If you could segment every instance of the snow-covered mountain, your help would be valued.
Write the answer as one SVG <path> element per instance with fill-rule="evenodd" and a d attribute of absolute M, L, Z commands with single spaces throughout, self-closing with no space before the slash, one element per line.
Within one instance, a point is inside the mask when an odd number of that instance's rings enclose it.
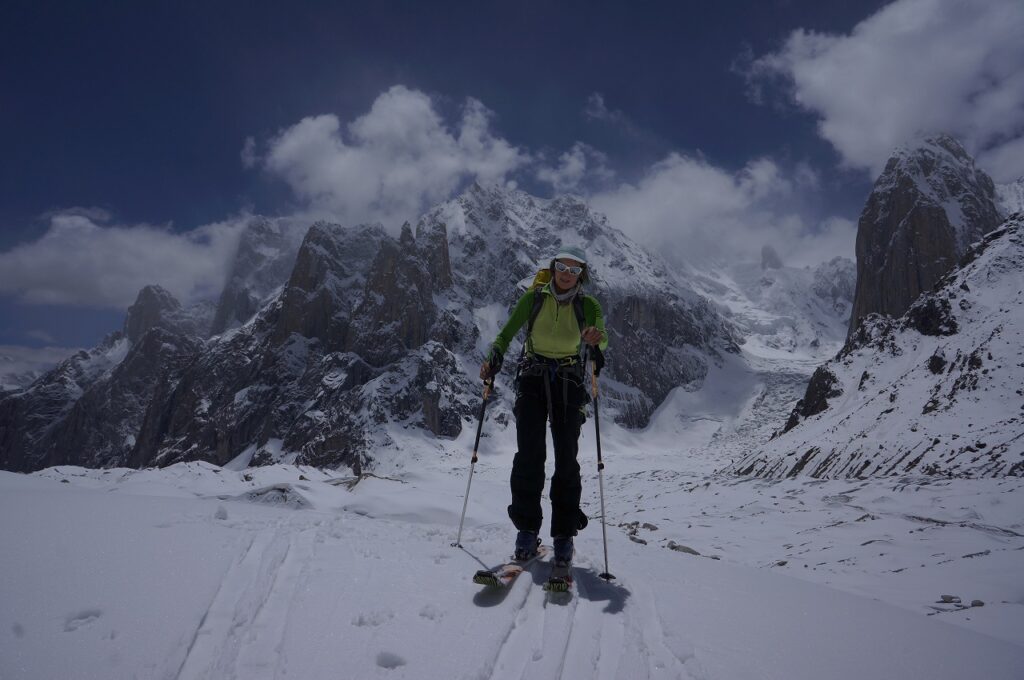
<path fill-rule="evenodd" d="M 641 426 L 677 386 L 700 387 L 711 366 L 738 349 L 736 328 L 664 263 L 619 232 L 577 198 L 539 199 L 518 191 L 473 185 L 463 195 L 432 210 L 394 239 L 378 225 L 347 227 L 318 222 L 307 231 L 285 281 L 276 280 L 293 258 L 280 225 L 258 219 L 249 225 L 213 324 L 211 305 L 185 310 L 164 290 L 145 288 L 115 342 L 124 351 L 125 365 L 113 361 L 101 375 L 83 377 L 77 392 L 62 391 L 47 411 L 55 416 L 30 427 L 26 405 L 60 379 L 57 373 L 0 402 L 0 424 L 7 434 L 3 460 L 9 469 L 30 469 L 59 463 L 142 466 L 200 459 L 220 464 L 236 459 L 262 464 L 281 460 L 328 466 L 346 464 L 358 469 L 382 457 L 395 458 L 395 432 L 420 427 L 443 439 L 457 436 L 473 417 L 479 361 L 520 292 L 516 284 L 531 278 L 561 242 L 585 244 L 597 281 L 592 289 L 604 306 L 612 341 L 603 395 L 608 417 L 629 427 Z M 511 422 L 510 368 L 499 382 L 498 403 L 490 410 L 500 428 Z M 270 290 L 259 311 L 240 326 L 208 339 L 202 329 L 238 323 L 262 292 Z"/>
<path fill-rule="evenodd" d="M 785 267 L 779 260 L 777 266 L 752 263 L 724 263 L 705 270 L 694 277 L 697 290 L 725 310 L 729 319 L 736 325 L 744 339 L 744 346 L 750 349 L 755 345 L 800 357 L 824 359 L 833 355 L 844 342 L 852 306 L 856 275 L 854 261 L 837 257 L 814 268 Z"/>
<path fill-rule="evenodd" d="M 776 477 L 805 473 L 815 477 L 860 477 L 904 474 L 915 471 L 944 476 L 992 477 L 1024 475 L 1024 360 L 1020 340 L 1024 333 L 1024 220 L 1019 214 L 971 247 L 963 265 L 942 278 L 934 291 L 922 295 L 900 319 L 869 315 L 839 356 L 818 368 L 802 401 L 797 405 L 783 433 L 761 449 L 734 463 L 730 469 L 737 473 Z"/>
<path fill-rule="evenodd" d="M 241 235 L 228 278 L 219 299 L 209 334 L 218 334 L 239 326 L 251 319 L 260 309 L 268 297 L 286 281 L 293 267 L 304 232 L 293 220 L 255 216 L 248 221 Z"/>
<path fill-rule="evenodd" d="M 693 290 L 693 281 L 632 241 L 579 198 L 566 196 L 544 201 L 523 192 L 473 185 L 465 194 L 428 212 L 419 222 L 419 230 L 445 225 L 449 236 L 455 305 L 474 309 L 480 333 L 477 349 L 482 357 L 521 291 L 509 283 L 531 281 L 560 243 L 585 244 L 590 267 L 596 281 L 589 289 L 600 301 L 611 333 L 605 387 L 606 403 L 615 419 L 628 427 L 645 427 L 656 407 L 678 386 L 698 387 L 706 376 L 710 364 L 737 350 L 739 337 L 735 329 L 708 301 Z M 510 358 L 519 354 L 519 343 L 509 349 Z M 510 415 L 511 401 L 504 397 L 505 413 Z"/>
<path fill-rule="evenodd" d="M 940 278 L 957 264 L 969 245 L 1002 222 L 995 200 L 995 184 L 960 144 L 949 135 L 940 135 L 898 148 L 893 154 L 875 184 L 859 220 L 856 245 L 857 259 L 857 285 L 849 333 L 855 332 L 860 319 L 873 313 L 900 317 L 922 293 L 929 291 Z"/>
<path fill-rule="evenodd" d="M 111 334 L 97 347 L 69 357 L 25 388 L 0 398 L 0 467 L 13 470 L 28 470 L 71 462 L 99 467 L 123 464 L 134 446 L 145 411 L 154 393 L 200 350 L 213 313 L 213 305 L 202 303 L 184 309 L 171 294 L 157 286 L 146 286 L 128 310 L 123 328 Z"/>
<path fill-rule="evenodd" d="M 0 393 L 7 392 L 12 392 L 25 388 L 63 360 L 76 353 L 74 349 L 56 347 L 30 348 L 20 346 L 0 345 Z"/>

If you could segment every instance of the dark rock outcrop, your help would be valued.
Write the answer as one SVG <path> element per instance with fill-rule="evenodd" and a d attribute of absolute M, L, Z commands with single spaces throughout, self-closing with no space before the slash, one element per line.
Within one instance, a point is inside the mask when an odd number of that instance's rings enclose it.
<path fill-rule="evenodd" d="M 770 245 L 763 245 L 761 252 L 761 266 L 763 270 L 772 269 L 780 269 L 784 266 L 781 258 L 775 249 Z"/>
<path fill-rule="evenodd" d="M 828 407 L 828 400 L 841 396 L 842 392 L 835 374 L 825 366 L 819 366 L 813 374 L 809 383 L 804 397 L 797 402 L 782 432 L 787 432 L 798 425 L 801 420 L 824 412 Z"/>
<path fill-rule="evenodd" d="M 956 266 L 971 244 L 1000 223 L 1001 218 L 995 202 L 995 188 L 991 178 L 975 166 L 974 161 L 956 140 L 945 134 L 925 140 L 919 147 L 896 150 L 876 183 L 859 220 L 856 244 L 857 262 L 857 285 L 849 335 L 853 336 L 861 319 L 872 313 L 900 317 L 921 294 L 932 289 L 942 276 Z"/>

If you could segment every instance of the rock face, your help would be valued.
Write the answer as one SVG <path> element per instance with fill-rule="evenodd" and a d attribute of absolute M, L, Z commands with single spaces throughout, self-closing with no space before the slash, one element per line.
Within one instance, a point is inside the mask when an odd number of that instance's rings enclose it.
<path fill-rule="evenodd" d="M 206 305 L 185 309 L 166 291 L 154 285 L 143 289 L 127 315 L 123 331 L 112 334 L 97 348 L 71 357 L 24 389 L 0 399 L 0 464 L 4 469 L 27 471 L 60 464 L 102 467 L 125 464 L 134 446 L 147 405 L 154 391 L 179 371 L 200 352 L 203 344 L 199 331 L 209 327 L 213 306 Z"/>
<path fill-rule="evenodd" d="M 729 466 L 732 472 L 773 477 L 794 476 L 801 473 L 824 478 L 902 475 L 909 473 L 966 477 L 1024 476 L 1024 370 L 1019 339 L 1024 336 L 1024 216 L 1017 215 L 969 248 L 962 265 L 940 279 L 934 290 L 923 295 L 898 319 L 876 314 L 867 317 L 838 356 L 817 370 L 808 392 L 781 433 L 766 446 Z"/>
<path fill-rule="evenodd" d="M 900 317 L 921 294 L 930 290 L 940 278 L 956 265 L 972 243 L 996 227 L 1002 221 L 995 202 L 995 187 L 989 176 L 976 167 L 973 160 L 956 140 L 945 134 L 925 140 L 920 146 L 896 150 L 876 183 L 859 220 L 856 243 L 857 265 L 857 285 L 849 333 L 853 334 L 862 319 L 872 313 Z"/>
<path fill-rule="evenodd" d="M 241 455 L 246 463 L 272 462 L 287 457 L 300 463 L 327 466 L 349 465 L 357 469 L 372 460 L 371 450 L 391 446 L 388 425 L 397 422 L 425 429 L 440 437 L 457 437 L 470 410 L 471 387 L 452 350 L 430 337 L 440 318 L 432 299 L 437 290 L 430 275 L 433 258 L 447 259 L 429 234 L 417 240 L 407 226 L 398 240 L 388 237 L 378 224 L 348 228 L 320 222 L 310 227 L 285 286 L 250 323 L 212 343 L 168 390 L 157 393 L 149 406 L 131 464 L 164 464 L 199 459 L 221 465 Z"/>
<path fill-rule="evenodd" d="M 287 220 L 255 216 L 248 222 L 240 237 L 239 244 L 224 288 L 220 296 L 209 333 L 215 335 L 242 325 L 258 312 L 269 295 L 286 281 L 293 268 L 304 230 Z"/>
<path fill-rule="evenodd" d="M 151 285 L 143 288 L 138 295 L 135 303 L 128 309 L 123 329 L 123 333 L 130 343 L 134 345 L 151 329 L 159 327 L 174 333 L 196 337 L 204 337 L 210 325 L 213 312 L 212 304 L 202 303 L 185 310 L 175 297 L 160 286 Z"/>

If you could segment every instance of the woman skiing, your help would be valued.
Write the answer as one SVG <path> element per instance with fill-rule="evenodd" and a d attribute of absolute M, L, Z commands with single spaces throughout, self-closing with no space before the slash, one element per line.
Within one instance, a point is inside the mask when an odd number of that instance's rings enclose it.
<path fill-rule="evenodd" d="M 565 247 L 558 251 L 549 264 L 550 280 L 541 287 L 535 287 L 522 296 L 492 345 L 490 354 L 481 367 L 480 376 L 485 382 L 500 371 L 505 353 L 518 330 L 525 324 L 527 328 L 523 357 L 517 371 L 515 413 L 518 445 L 510 478 L 512 501 L 507 511 L 518 532 L 515 547 L 515 560 L 527 560 L 537 552 L 543 516 L 541 498 L 545 480 L 546 439 L 545 420 L 550 422 L 556 467 L 551 482 L 550 497 L 552 506 L 551 531 L 556 566 L 568 567 L 573 557 L 573 538 L 586 524 L 587 518 L 579 509 L 581 492 L 580 469 L 577 459 L 578 439 L 585 417 L 584 406 L 589 399 L 585 385 L 582 352 L 584 344 L 604 350 L 608 344 L 600 305 L 594 297 L 582 294 L 582 286 L 589 281 L 585 252 L 580 247 Z"/>

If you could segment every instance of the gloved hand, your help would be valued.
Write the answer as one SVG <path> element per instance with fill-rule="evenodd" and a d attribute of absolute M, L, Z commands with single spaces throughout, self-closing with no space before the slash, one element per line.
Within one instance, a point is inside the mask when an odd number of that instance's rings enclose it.
<path fill-rule="evenodd" d="M 482 380 L 486 381 L 494 378 L 501 370 L 503 363 L 503 354 L 495 347 L 493 347 L 489 357 L 482 365 L 480 371 L 480 376 Z"/>

